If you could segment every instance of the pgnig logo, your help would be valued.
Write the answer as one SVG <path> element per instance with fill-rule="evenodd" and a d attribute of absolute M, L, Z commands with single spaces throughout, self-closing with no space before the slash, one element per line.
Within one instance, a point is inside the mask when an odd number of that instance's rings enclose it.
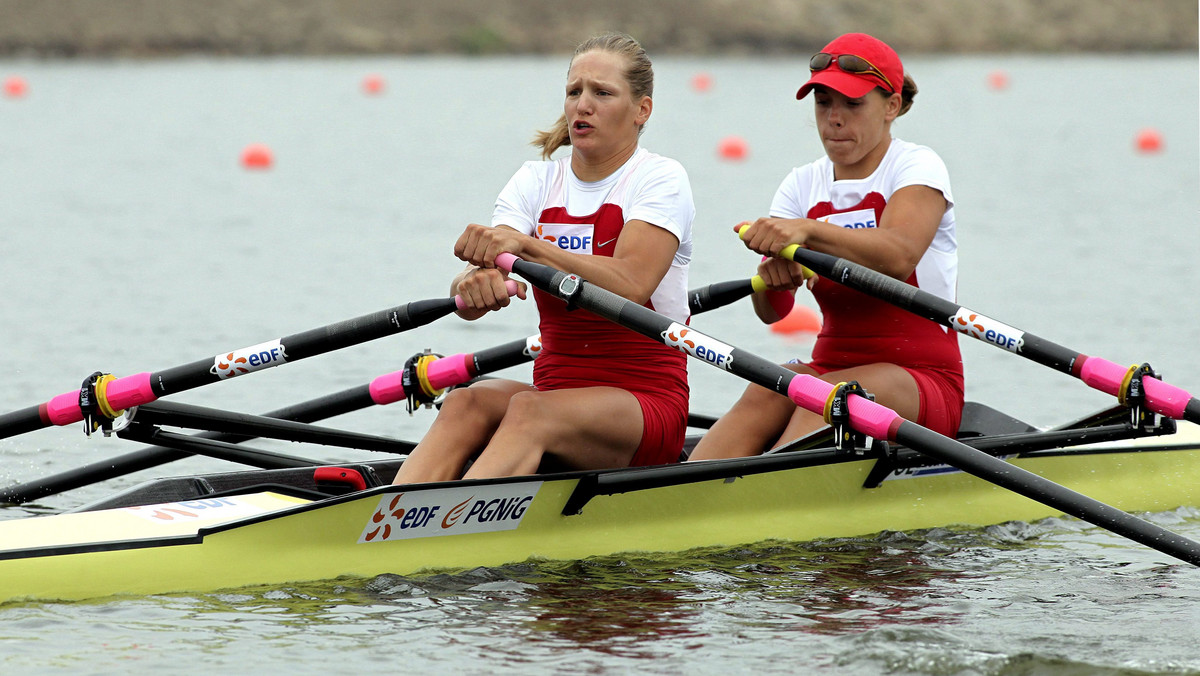
<path fill-rule="evenodd" d="M 520 525 L 542 482 L 523 482 L 517 484 L 471 488 L 408 492 L 382 496 L 374 512 L 360 535 L 360 543 L 473 533 L 480 533 L 515 529 Z"/>

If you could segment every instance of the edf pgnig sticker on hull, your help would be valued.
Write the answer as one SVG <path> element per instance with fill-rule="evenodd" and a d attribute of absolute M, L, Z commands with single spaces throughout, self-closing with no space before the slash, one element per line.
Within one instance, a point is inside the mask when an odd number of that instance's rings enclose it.
<path fill-rule="evenodd" d="M 492 532 L 517 529 L 543 482 L 524 483 L 384 494 L 360 536 L 359 543 L 474 533 Z"/>

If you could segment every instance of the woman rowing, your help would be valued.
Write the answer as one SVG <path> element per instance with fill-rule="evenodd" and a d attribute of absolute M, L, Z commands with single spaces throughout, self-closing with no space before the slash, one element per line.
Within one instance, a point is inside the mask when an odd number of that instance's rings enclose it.
<path fill-rule="evenodd" d="M 490 227 L 470 224 L 455 243 L 455 255 L 469 264 L 451 283 L 451 293 L 460 295 L 468 307 L 458 313 L 469 321 L 509 304 L 504 275 L 494 267 L 496 256 L 504 252 L 561 269 L 685 323 L 688 317 L 687 292 L 694 209 L 689 180 L 680 163 L 640 148 L 639 137 L 652 111 L 653 70 L 643 48 L 630 36 L 613 34 L 591 38 L 577 48 L 568 70 L 563 114 L 551 130 L 539 133 L 533 144 L 541 148 L 543 161 L 524 163 L 498 197 Z M 569 310 L 561 300 L 535 290 L 543 348 L 534 366 L 533 385 L 506 380 L 486 380 L 448 394 L 433 425 L 394 478 L 396 484 L 458 479 L 474 457 L 465 479 L 532 474 L 547 460 L 559 468 L 588 469 L 677 462 L 682 447 L 688 407 L 685 355 L 583 310 Z M 569 156 L 550 161 L 551 154 L 563 145 L 572 148 Z"/>
<path fill-rule="evenodd" d="M 934 150 L 891 137 L 892 121 L 909 110 L 917 90 L 896 53 L 882 41 L 864 34 L 846 34 L 832 41 L 809 61 L 811 77 L 797 92 L 797 99 L 814 94 L 816 124 L 826 156 L 791 172 L 777 190 L 768 216 L 755 220 L 742 234 L 747 248 L 772 257 L 792 243 L 847 259 L 953 301 L 957 282 L 957 252 L 953 201 L 946 167 Z M 804 268 L 786 259 L 767 258 L 758 268 L 771 293 L 790 292 L 806 284 L 822 309 L 824 323 L 808 363 L 790 363 L 786 367 L 833 383 L 856 381 L 883 405 L 928 428 L 953 437 L 959 427 L 964 397 L 964 374 L 955 332 L 829 280 L 804 279 Z M 696 459 L 749 456 L 812 432 L 825 424 L 821 416 L 796 407 L 789 399 L 753 384 L 727 414 L 710 429 L 690 457 Z M 757 315 L 768 324 L 781 318 L 763 293 L 753 299 Z"/>

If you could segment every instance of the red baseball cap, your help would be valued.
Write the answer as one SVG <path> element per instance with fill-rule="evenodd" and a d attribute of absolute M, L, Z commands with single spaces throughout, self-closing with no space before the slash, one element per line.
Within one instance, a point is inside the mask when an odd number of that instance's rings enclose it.
<path fill-rule="evenodd" d="M 835 60 L 827 67 L 813 72 L 809 80 L 797 92 L 797 99 L 803 99 L 815 85 L 825 85 L 851 98 L 859 98 L 878 86 L 894 93 L 899 92 L 903 85 L 904 70 L 900 59 L 894 50 L 883 42 L 869 35 L 858 33 L 849 33 L 834 39 L 821 52 L 835 57 L 843 55 L 854 55 L 866 60 L 884 75 L 886 82 L 873 72 L 853 73 L 842 70 Z"/>

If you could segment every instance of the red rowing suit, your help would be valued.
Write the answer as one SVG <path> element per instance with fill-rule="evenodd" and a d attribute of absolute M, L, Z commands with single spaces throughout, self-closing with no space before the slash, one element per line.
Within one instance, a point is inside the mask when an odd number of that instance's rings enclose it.
<path fill-rule="evenodd" d="M 813 349 L 810 365 L 820 373 L 876 362 L 890 362 L 905 368 L 915 379 L 921 392 L 921 424 L 953 437 L 958 428 L 965 387 L 962 360 L 956 333 L 887 302 L 837 283 L 817 283 L 811 291 L 821 309 L 824 322 Z M 886 202 L 881 194 L 871 191 L 861 203 L 845 209 L 835 209 L 830 201 L 818 203 L 808 210 L 807 218 L 826 221 L 834 214 L 874 210 L 876 224 L 880 221 Z M 905 281 L 918 287 L 916 270 Z"/>
<path fill-rule="evenodd" d="M 542 350 L 534 364 L 533 385 L 541 391 L 608 385 L 629 391 L 638 399 L 643 415 L 643 437 L 630 466 L 672 463 L 679 459 L 685 435 L 689 395 L 685 354 L 582 309 L 568 310 L 563 300 L 534 288 L 534 296 L 539 312 Z M 626 220 L 623 207 L 640 159 L 635 157 L 593 214 L 574 217 L 567 212 L 563 179 L 570 166 L 563 160 L 538 216 L 535 236 L 554 242 L 578 255 L 612 256 Z M 645 305 L 654 310 L 655 296 Z"/>

